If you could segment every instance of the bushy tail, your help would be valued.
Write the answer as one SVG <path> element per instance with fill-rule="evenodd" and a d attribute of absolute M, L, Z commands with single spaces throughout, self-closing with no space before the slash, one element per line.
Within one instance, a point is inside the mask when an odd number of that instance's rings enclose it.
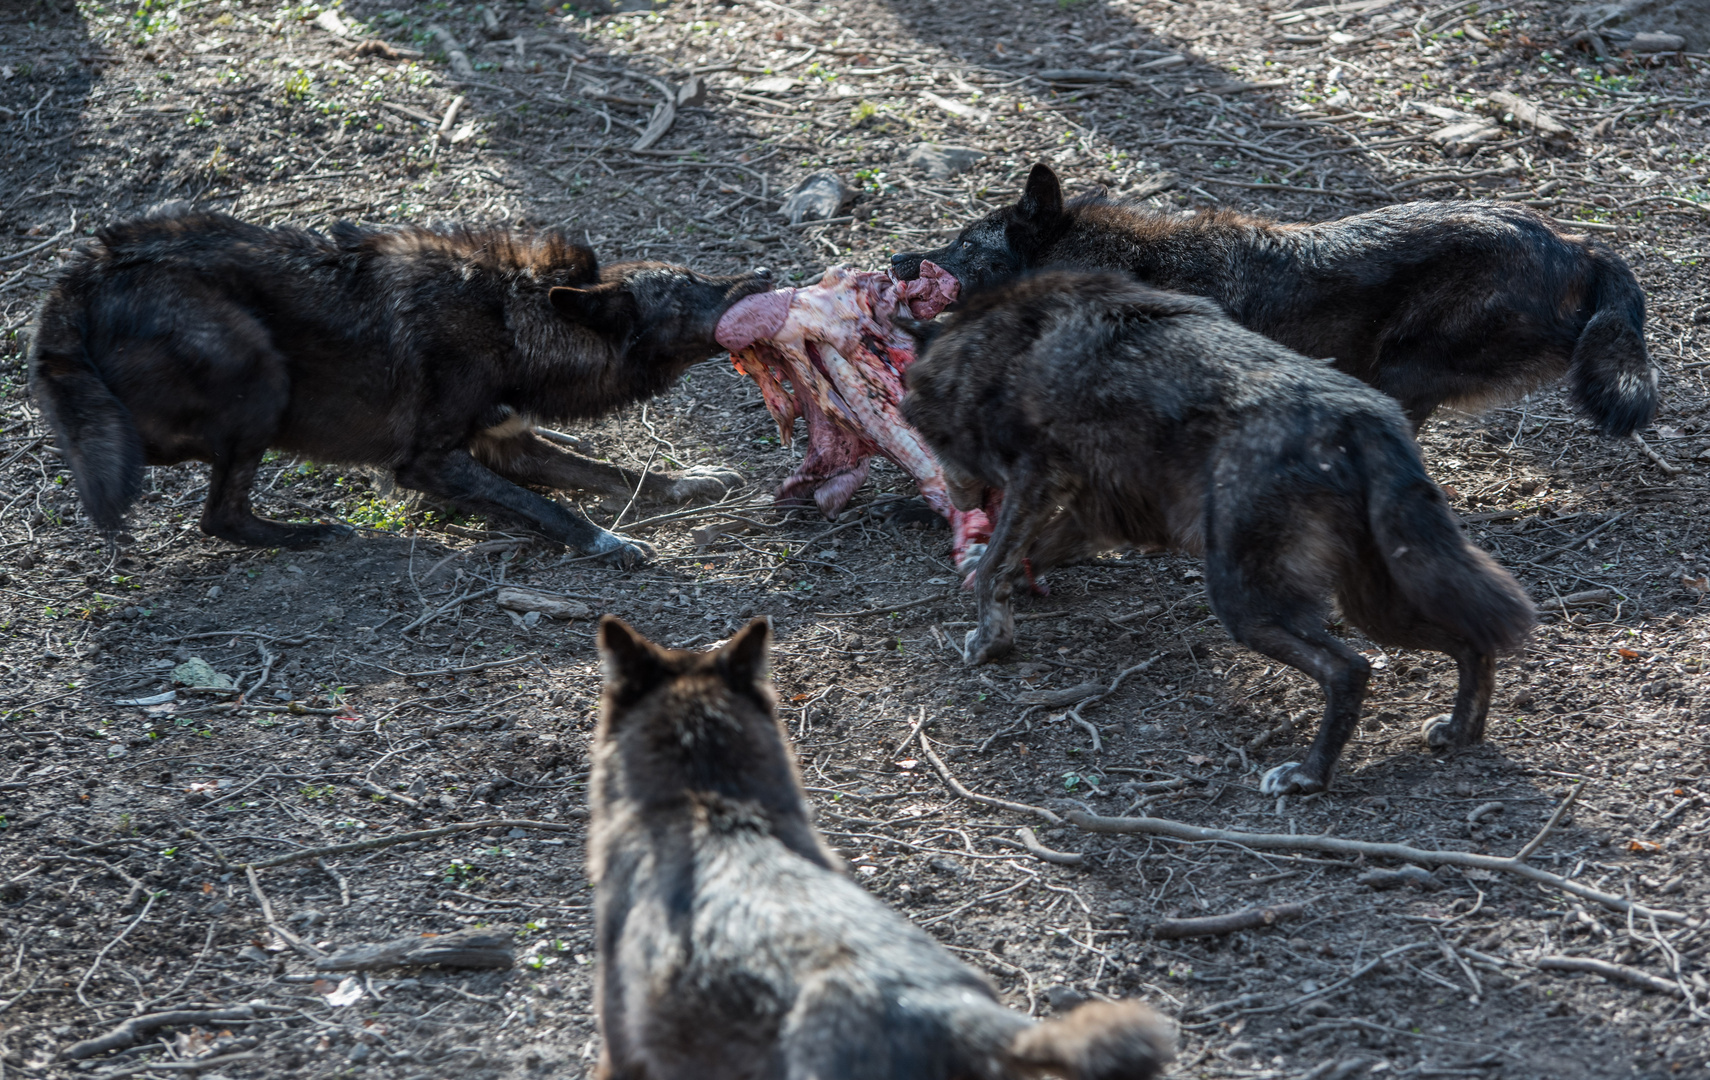
<path fill-rule="evenodd" d="M 1011 1058 L 1020 1069 L 1047 1073 L 1070 1080 L 1151 1080 L 1175 1054 L 1175 1034 L 1169 1022 L 1142 1003 L 1093 1001 L 1083 1004 L 1062 1018 L 1027 1027 L 1018 1032 L 1010 1045 Z"/>
<path fill-rule="evenodd" d="M 1649 359 L 1644 339 L 1644 294 L 1627 264 L 1617 256 L 1602 251 L 1593 251 L 1595 310 L 1575 345 L 1572 360 L 1573 397 L 1578 405 L 1609 438 L 1625 438 L 1649 425 L 1657 406 L 1657 373 Z"/>
<path fill-rule="evenodd" d="M 1366 441 L 1362 449 L 1368 480 L 1370 524 L 1382 557 L 1402 593 L 1429 619 L 1487 653 L 1508 652 L 1520 647 L 1535 622 L 1534 606 L 1517 581 L 1487 554 L 1466 541 L 1441 489 L 1427 475 L 1414 443 L 1398 430 Z"/>
<path fill-rule="evenodd" d="M 56 434 L 60 451 L 71 469 L 85 510 L 99 531 L 109 535 L 120 531 L 125 512 L 142 491 L 145 459 L 142 441 L 129 410 L 111 391 L 88 358 L 79 337 L 60 345 L 38 342 L 31 358 L 31 388 Z"/>

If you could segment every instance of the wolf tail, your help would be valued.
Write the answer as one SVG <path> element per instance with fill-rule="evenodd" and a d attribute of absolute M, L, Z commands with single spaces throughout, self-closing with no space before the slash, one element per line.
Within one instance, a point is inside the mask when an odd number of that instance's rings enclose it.
<path fill-rule="evenodd" d="M 1368 509 L 1371 531 L 1385 564 L 1403 595 L 1430 621 L 1449 630 L 1484 653 L 1510 652 L 1522 645 L 1535 620 L 1534 606 L 1517 581 L 1487 554 L 1467 541 L 1440 488 L 1427 475 L 1415 444 L 1398 430 L 1364 441 L 1362 449 L 1368 482 Z"/>
<path fill-rule="evenodd" d="M 1170 1023 L 1142 1003 L 1092 1001 L 1079 1006 L 1062 1018 L 1022 1028 L 1015 1036 L 1009 1048 L 1012 1062 L 1028 1072 L 1045 1072 L 1070 1080 L 1151 1080 L 1175 1054 L 1175 1035 Z"/>
<path fill-rule="evenodd" d="M 142 440 L 129 410 L 108 387 L 88 355 L 81 333 L 39 333 L 30 359 L 30 386 L 57 436 L 60 451 L 70 467 L 85 510 L 99 531 L 111 535 L 121 529 L 125 512 L 142 491 L 145 459 Z M 49 319 L 44 312 L 43 328 L 46 332 Z"/>
<path fill-rule="evenodd" d="M 1591 254 L 1595 311 L 1581 332 L 1572 354 L 1572 392 L 1576 403 L 1606 437 L 1625 438 L 1649 425 L 1657 406 L 1657 372 L 1650 362 L 1644 339 L 1644 295 L 1628 265 L 1616 255 L 1596 249 Z"/>

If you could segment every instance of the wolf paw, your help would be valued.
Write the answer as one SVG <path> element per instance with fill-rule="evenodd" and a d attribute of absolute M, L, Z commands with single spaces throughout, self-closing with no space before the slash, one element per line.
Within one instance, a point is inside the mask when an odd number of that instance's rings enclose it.
<path fill-rule="evenodd" d="M 1463 744 L 1463 740 L 1457 739 L 1452 722 L 1452 714 L 1444 713 L 1427 719 L 1422 726 L 1422 733 L 1426 743 L 1433 750 L 1447 750 Z"/>
<path fill-rule="evenodd" d="M 1261 781 L 1260 790 L 1263 795 L 1307 794 L 1324 790 L 1326 785 L 1323 781 L 1310 775 L 1300 763 L 1288 762 L 1268 770 Z"/>
<path fill-rule="evenodd" d="M 1013 647 L 1013 640 L 1008 638 L 999 639 L 986 636 L 979 629 L 967 631 L 964 639 L 963 656 L 965 663 L 975 666 L 993 661 L 1009 653 Z"/>
<path fill-rule="evenodd" d="M 604 556 L 604 561 L 613 566 L 625 569 L 633 568 L 650 561 L 655 557 L 655 551 L 650 544 L 605 531 L 592 547 L 592 553 Z"/>
<path fill-rule="evenodd" d="M 729 491 L 741 486 L 746 481 L 741 473 L 725 468 L 698 466 L 684 471 L 668 490 L 667 496 L 670 501 L 681 503 L 700 498 L 717 500 L 725 496 Z"/>

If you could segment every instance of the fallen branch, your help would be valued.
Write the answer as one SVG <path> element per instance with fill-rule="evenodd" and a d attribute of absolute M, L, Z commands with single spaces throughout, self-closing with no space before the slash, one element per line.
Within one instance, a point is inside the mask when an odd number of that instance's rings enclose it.
<path fill-rule="evenodd" d="M 1632 967 L 1590 958 L 1556 956 L 1541 958 L 1536 964 L 1539 969 L 1596 974 L 1608 980 L 1622 982 L 1674 996 L 1683 996 L 1685 991 L 1676 983 Z"/>
<path fill-rule="evenodd" d="M 1670 476 L 1680 475 L 1687 470 L 1670 462 L 1654 449 L 1653 450 L 1639 434 L 1635 433 L 1630 437 L 1634 443 L 1641 451 L 1647 457 L 1663 471 Z"/>
<path fill-rule="evenodd" d="M 1213 916 L 1179 919 L 1166 919 L 1152 923 L 1149 928 L 1152 937 L 1167 940 L 1219 936 L 1244 930 L 1267 927 L 1279 921 L 1297 917 L 1306 912 L 1305 904 L 1286 903 Z"/>
<path fill-rule="evenodd" d="M 964 787 L 951 773 L 933 749 L 927 736 L 922 732 L 917 736 L 924 753 L 950 789 L 962 798 L 981 804 L 1039 816 L 1054 825 L 1064 824 L 1064 819 L 1050 810 L 1025 804 L 1016 803 L 977 794 Z"/>
<path fill-rule="evenodd" d="M 261 887 L 253 866 L 245 865 L 245 871 L 254 896 L 263 912 L 265 923 L 278 937 L 306 956 L 312 959 L 326 956 L 323 951 L 303 941 L 288 929 L 279 924 L 275 916 L 269 899 Z"/>
<path fill-rule="evenodd" d="M 469 673 L 503 667 L 519 665 L 533 661 L 537 658 L 537 654 L 529 653 L 514 658 L 456 667 L 405 673 L 405 678 L 417 678 Z"/>
<path fill-rule="evenodd" d="M 446 935 L 412 935 L 380 944 L 356 946 L 316 961 L 315 968 L 320 971 L 369 971 L 404 966 L 439 966 L 476 969 L 509 969 L 515 963 L 511 939 L 508 934 L 477 930 L 468 930 Z"/>
<path fill-rule="evenodd" d="M 243 864 L 246 870 L 271 868 L 303 860 L 357 851 L 371 850 L 408 842 L 431 839 L 458 833 L 505 827 L 560 832 L 573 832 L 578 827 L 570 824 L 519 819 L 489 819 L 483 821 L 459 823 L 434 829 L 395 834 L 342 844 L 310 849 L 303 849 L 262 861 Z"/>
<path fill-rule="evenodd" d="M 1040 843 L 1031 827 L 1023 826 L 1018 831 L 1019 842 L 1023 848 L 1035 857 L 1054 864 L 1076 866 L 1084 864 L 1085 856 L 1079 853 L 1060 852 L 1047 848 Z"/>
<path fill-rule="evenodd" d="M 1648 907 L 1526 864 L 1520 860 L 1531 853 L 1547 832 L 1548 827 L 1514 857 L 1508 858 L 1453 851 L 1433 851 L 1400 844 L 1353 840 L 1326 835 L 1311 836 L 1251 833 L 1242 831 L 1204 828 L 1161 818 L 1114 818 L 1073 811 L 1066 816 L 1069 823 L 1088 832 L 1163 836 L 1194 842 L 1223 842 L 1261 850 L 1313 851 L 1432 865 L 1446 865 L 1514 874 L 1595 902 L 1616 911 L 1651 917 L 1674 924 L 1688 924 L 1693 921 L 1684 913 Z"/>
<path fill-rule="evenodd" d="M 65 1060 L 80 1060 L 113 1050 L 132 1046 L 161 1027 L 206 1024 L 255 1019 L 255 1011 L 247 1006 L 226 1009 L 198 1010 L 181 1010 L 131 1017 L 108 1034 L 74 1044 L 61 1053 L 60 1057 Z"/>

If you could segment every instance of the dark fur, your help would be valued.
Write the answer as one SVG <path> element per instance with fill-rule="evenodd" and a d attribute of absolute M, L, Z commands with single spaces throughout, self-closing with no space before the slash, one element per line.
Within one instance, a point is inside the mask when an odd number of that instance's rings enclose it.
<path fill-rule="evenodd" d="M 1000 1005 L 985 980 L 848 878 L 814 827 L 766 672 L 769 626 L 758 619 L 714 652 L 661 650 L 609 616 L 598 635 L 607 679 L 594 743 L 588 868 L 594 883 L 598 958 L 596 1002 L 604 1044 L 598 1075 L 605 1080 L 1009 1080 L 1048 1073 L 1069 1080 L 1149 1080 L 1174 1052 L 1168 1023 L 1138 1002 L 1089 1002 L 1061 1019 L 1039 1024 Z"/>
<path fill-rule="evenodd" d="M 1395 401 L 1231 322 L 1209 300 L 1153 290 L 1121 275 L 1057 271 L 973 295 L 958 313 L 921 333 L 929 342 L 910 372 L 902 411 L 944 462 L 952 496 L 967 508 L 980 504 L 986 488 L 1002 488 L 1003 504 L 978 572 L 979 624 L 969 635 L 969 659 L 987 661 L 1011 649 L 1014 629 L 1008 601 L 1025 557 L 1036 571 L 1105 547 L 1162 546 L 1204 554 L 1207 592 L 1214 612 L 1237 640 L 1318 679 L 1328 699 L 1324 721 L 1305 763 L 1273 768 L 1262 784 L 1266 792 L 1317 791 L 1329 785 L 1337 758 L 1359 719 L 1370 664 L 1324 625 L 1332 593 L 1347 619 L 1381 644 L 1446 652 L 1460 665 L 1460 686 L 1453 713 L 1427 722 L 1426 738 L 1433 747 L 1462 746 L 1482 738 L 1494 677 L 1494 654 L 1519 647 L 1533 622 L 1533 607 L 1514 579 L 1464 539 L 1440 489 L 1430 480 Z"/>
<path fill-rule="evenodd" d="M 1037 164 L 1018 203 L 992 212 L 937 251 L 899 254 L 892 259 L 899 276 L 916 277 L 921 259 L 931 259 L 973 291 L 1043 266 L 1123 271 L 1154 287 L 1211 298 L 1237 322 L 1308 356 L 1322 358 L 1400 401 L 1416 428 L 1442 403 L 1472 408 L 1517 396 L 1569 374 L 1576 403 L 1606 436 L 1624 438 L 1650 424 L 1657 404 L 1656 377 L 1644 341 L 1644 294 L 1622 258 L 1525 207 L 1495 202 L 1424 202 L 1388 207 L 1318 224 L 1284 224 L 1223 210 L 1183 217 L 1088 197 L 1066 204 L 1052 169 Z"/>
<path fill-rule="evenodd" d="M 247 545 L 294 546 L 349 533 L 342 524 L 291 525 L 260 519 L 249 508 L 249 489 L 264 452 L 273 447 L 324 461 L 389 468 L 400 484 L 623 562 L 647 556 L 646 546 L 603 530 L 568 507 L 518 486 L 583 487 L 628 495 L 643 478 L 561 450 L 534 435 L 528 419 L 589 419 L 663 391 L 691 364 L 719 352 L 712 328 L 736 299 L 771 287 L 761 275 L 713 278 L 658 263 L 627 263 L 599 269 L 592 253 L 554 233 L 528 237 L 497 231 L 362 228 L 341 222 L 328 235 L 291 228 L 264 229 L 226 216 L 177 208 L 111 226 L 62 273 L 41 309 L 31 353 L 31 385 L 56 431 L 90 517 L 101 531 L 114 532 L 141 489 L 144 466 L 202 460 L 214 466 L 201 524 L 207 533 Z M 686 498 L 697 482 L 650 474 L 643 491 Z"/>

